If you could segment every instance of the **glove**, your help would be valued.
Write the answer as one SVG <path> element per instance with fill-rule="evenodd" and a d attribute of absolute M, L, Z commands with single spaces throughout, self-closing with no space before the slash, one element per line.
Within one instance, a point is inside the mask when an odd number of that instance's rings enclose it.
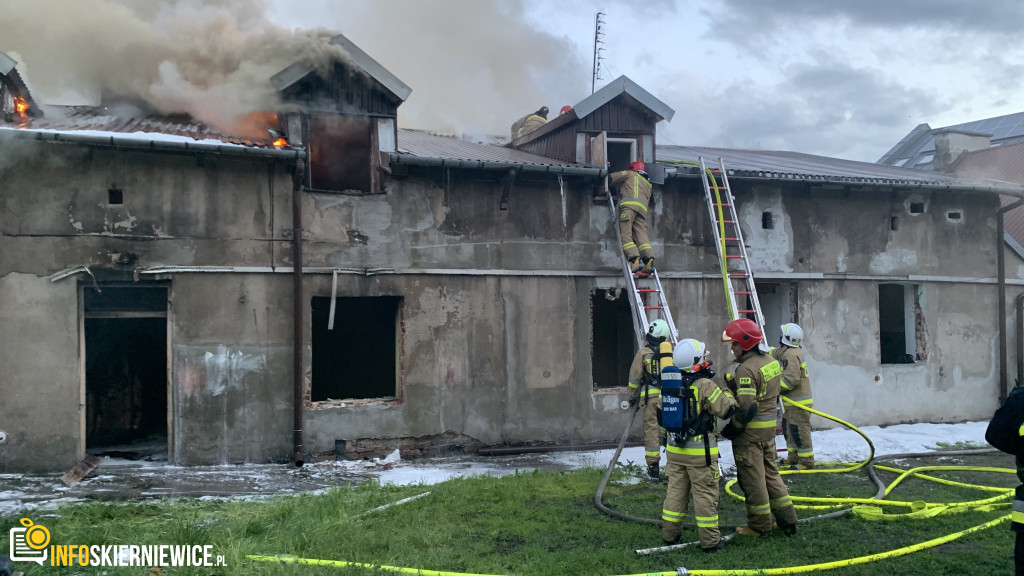
<path fill-rule="evenodd" d="M 640 397 L 639 390 L 631 393 L 629 399 L 629 406 L 634 407 L 638 402 Z"/>
<path fill-rule="evenodd" d="M 727 439 L 732 440 L 737 437 L 742 433 L 742 430 L 735 427 L 731 421 L 720 431 L 721 436 Z"/>
<path fill-rule="evenodd" d="M 731 373 L 725 373 L 725 382 L 727 386 L 734 396 L 737 394 L 738 387 L 733 374 Z"/>
<path fill-rule="evenodd" d="M 758 403 L 753 403 L 744 411 L 738 409 L 733 418 L 736 422 L 742 426 L 744 426 L 755 418 L 758 412 Z"/>

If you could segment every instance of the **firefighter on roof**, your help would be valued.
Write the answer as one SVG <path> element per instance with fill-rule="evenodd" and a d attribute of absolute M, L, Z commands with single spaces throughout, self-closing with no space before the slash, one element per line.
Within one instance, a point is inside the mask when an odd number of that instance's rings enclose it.
<path fill-rule="evenodd" d="M 668 485 L 662 513 L 662 539 L 669 544 L 677 543 L 681 535 L 681 525 L 687 513 L 687 503 L 692 493 L 694 518 L 697 525 L 701 548 L 712 553 L 723 546 L 718 522 L 719 484 L 718 445 L 714 427 L 715 417 L 729 419 L 735 411 L 737 404 L 731 393 L 718 387 L 710 378 L 714 376 L 704 343 L 694 339 L 684 339 L 677 344 L 673 353 L 674 364 L 683 372 L 681 396 L 691 403 L 686 420 L 696 420 L 698 424 L 682 427 L 698 430 L 698 434 L 691 436 L 686 432 L 668 432 L 666 449 Z"/>
<path fill-rule="evenodd" d="M 739 407 L 732 420 L 722 431 L 723 436 L 732 440 L 738 482 L 744 493 L 748 524 L 737 529 L 738 534 L 758 536 L 772 530 L 772 514 L 785 535 L 790 536 L 796 533 L 797 517 L 788 491 L 777 470 L 775 440 L 777 405 L 783 368 L 768 352 L 767 346 L 762 343 L 763 335 L 758 325 L 750 319 L 739 319 L 728 324 L 723 334 L 722 341 L 731 343 L 731 350 L 738 364 L 734 378 L 727 374 L 726 381 L 736 388 L 736 397 Z"/>
<path fill-rule="evenodd" d="M 813 406 L 810 382 L 801 346 L 803 337 L 803 330 L 795 322 L 781 325 L 780 347 L 773 351 L 773 356 L 782 366 L 781 394 L 792 402 L 809 408 Z M 784 463 L 796 471 L 814 468 L 814 456 L 810 424 L 810 413 L 797 407 L 786 404 L 782 425 L 787 447 L 787 457 Z"/>
<path fill-rule="evenodd" d="M 529 133 L 547 123 L 547 116 L 549 109 L 545 106 L 543 106 L 535 112 L 526 115 L 518 119 L 511 127 L 511 140 L 514 140 Z"/>

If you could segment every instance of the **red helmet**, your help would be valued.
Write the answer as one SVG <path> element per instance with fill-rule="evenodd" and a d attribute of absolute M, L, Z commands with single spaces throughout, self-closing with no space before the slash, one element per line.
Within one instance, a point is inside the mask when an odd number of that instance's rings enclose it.
<path fill-rule="evenodd" d="M 749 319 L 744 318 L 730 322 L 726 327 L 723 333 L 722 342 L 738 342 L 744 351 L 748 351 L 758 346 L 763 338 L 763 333 L 757 324 L 753 321 Z"/>
<path fill-rule="evenodd" d="M 560 111 L 559 115 L 565 114 L 566 113 L 572 110 L 572 106 L 566 105 L 560 109 Z"/>
<path fill-rule="evenodd" d="M 629 170 L 640 171 L 644 171 L 645 169 L 644 163 L 641 161 L 633 161 L 629 166 Z"/>

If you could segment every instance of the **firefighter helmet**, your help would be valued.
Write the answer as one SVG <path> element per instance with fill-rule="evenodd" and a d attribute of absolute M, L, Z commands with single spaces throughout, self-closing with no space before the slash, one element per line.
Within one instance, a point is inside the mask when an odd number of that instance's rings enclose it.
<path fill-rule="evenodd" d="M 653 340 L 656 342 L 661 342 L 667 340 L 669 337 L 669 328 L 667 322 L 661 319 L 656 319 L 650 323 L 647 335 L 649 340 Z"/>
<path fill-rule="evenodd" d="M 643 162 L 638 160 L 633 162 L 629 164 L 629 169 L 634 171 L 641 172 L 645 171 L 645 166 Z"/>
<path fill-rule="evenodd" d="M 542 106 L 535 114 L 542 117 L 546 119 L 549 111 L 548 107 L 544 106 Z"/>
<path fill-rule="evenodd" d="M 568 105 L 566 105 L 560 108 L 560 115 L 564 114 L 572 110 L 572 106 Z"/>
<path fill-rule="evenodd" d="M 706 347 L 704 343 L 694 339 L 684 339 L 675 346 L 673 353 L 673 357 L 674 365 L 678 367 L 684 372 L 693 372 L 695 368 L 704 363 L 707 352 Z"/>
<path fill-rule="evenodd" d="M 722 342 L 738 342 L 744 351 L 748 351 L 758 346 L 763 338 L 763 333 L 756 323 L 750 319 L 742 318 L 729 323 L 726 327 L 722 337 Z"/>
<path fill-rule="evenodd" d="M 796 323 L 788 323 L 780 326 L 781 331 L 780 344 L 797 348 L 801 347 L 803 336 L 803 331 Z"/>

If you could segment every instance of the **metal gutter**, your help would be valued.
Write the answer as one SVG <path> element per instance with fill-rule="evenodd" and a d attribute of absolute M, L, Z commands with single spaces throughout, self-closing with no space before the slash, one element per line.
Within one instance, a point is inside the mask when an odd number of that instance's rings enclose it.
<path fill-rule="evenodd" d="M 602 177 L 607 174 L 606 169 L 594 167 L 584 167 L 520 163 L 508 161 L 495 161 L 467 160 L 447 158 L 419 156 L 397 153 L 389 153 L 389 160 L 392 165 L 405 165 L 414 166 L 490 170 L 505 170 L 512 169 L 524 172 L 558 174 L 574 176 Z"/>
<path fill-rule="evenodd" d="M 197 142 L 158 140 L 148 140 L 136 138 L 79 134 L 71 132 L 45 132 L 33 130 L 8 129 L 3 132 L 8 132 L 16 137 L 29 138 L 41 142 L 75 144 L 141 151 L 166 152 L 188 152 L 243 157 L 276 158 L 291 160 L 305 159 L 306 153 L 301 149 L 258 148 L 234 145 Z"/>

